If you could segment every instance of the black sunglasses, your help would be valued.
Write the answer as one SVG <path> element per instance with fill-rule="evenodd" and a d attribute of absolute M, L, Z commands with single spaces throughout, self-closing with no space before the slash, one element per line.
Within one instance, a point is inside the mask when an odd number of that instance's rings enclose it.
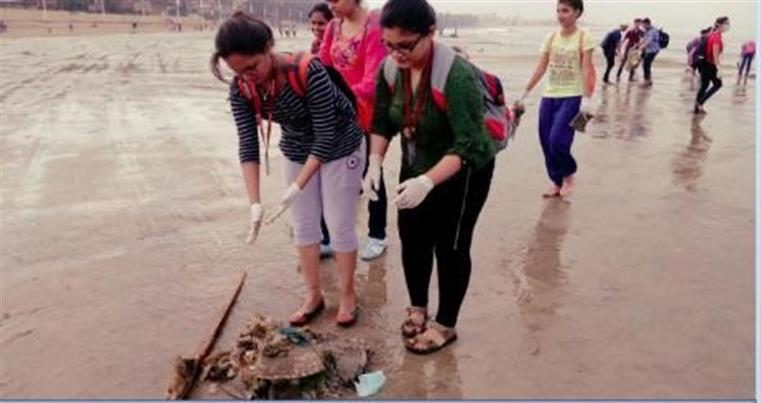
<path fill-rule="evenodd" d="M 389 54 L 395 51 L 402 55 L 406 55 L 411 53 L 425 36 L 420 34 L 414 41 L 410 42 L 396 44 L 390 43 L 384 40 L 381 41 L 387 49 Z"/>

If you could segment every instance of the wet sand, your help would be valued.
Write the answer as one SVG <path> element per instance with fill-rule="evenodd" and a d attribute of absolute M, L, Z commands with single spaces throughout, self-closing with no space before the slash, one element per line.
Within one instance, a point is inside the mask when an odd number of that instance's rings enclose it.
<path fill-rule="evenodd" d="M 490 196 L 475 233 L 471 286 L 459 319 L 459 341 L 431 358 L 406 354 L 397 331 L 407 302 L 394 211 L 389 213 L 390 249 L 382 260 L 358 265 L 357 285 L 363 312 L 357 327 L 344 332 L 367 338 L 378 352 L 372 363 L 389 377 L 381 398 L 752 398 L 754 390 L 754 167 L 755 89 L 739 92 L 731 81 L 707 104 L 709 116 L 696 118 L 688 112 L 694 96 L 680 69 L 681 53 L 676 51 L 655 62 L 655 86 L 649 90 L 626 84 L 604 88 L 604 119 L 577 136 L 574 150 L 580 165 L 578 189 L 571 201 L 541 200 L 547 182 L 536 132 L 538 95 L 532 97 L 516 143 L 499 156 Z M 18 39 L 2 41 L 0 153 L 1 259 L 0 396 L 6 398 L 161 398 L 175 355 L 193 351 L 240 269 L 250 274 L 218 347 L 226 348 L 249 317 L 258 313 L 284 319 L 298 305 L 302 291 L 286 219 L 264 229 L 256 246 L 245 245 L 248 211 L 237 160 L 237 141 L 223 85 L 214 81 L 206 67 L 212 44 L 209 34 L 155 34 L 81 38 Z M 492 58 L 474 38 L 468 49 L 474 61 L 503 76 L 512 95 L 527 80 L 540 35 L 531 46 Z M 320 329 L 335 329 L 336 277 L 334 261 L 326 260 L 323 269 L 329 308 L 316 324 Z M 264 207 L 272 211 L 285 187 L 279 153 L 275 152 L 272 175 L 264 180 Z M 397 184 L 399 153 L 395 142 L 386 170 L 390 187 Z M 281 41 L 281 49 L 303 47 L 305 37 L 298 42 Z M 364 236 L 366 215 L 363 208 L 356 227 Z"/>

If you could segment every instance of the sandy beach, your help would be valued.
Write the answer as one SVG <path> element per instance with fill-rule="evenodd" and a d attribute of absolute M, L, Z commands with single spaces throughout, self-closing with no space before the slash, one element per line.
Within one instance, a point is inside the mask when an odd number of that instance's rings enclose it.
<path fill-rule="evenodd" d="M 394 211 L 389 211 L 390 248 L 382 259 L 358 266 L 357 287 L 363 312 L 357 327 L 339 332 L 367 339 L 376 352 L 371 365 L 389 376 L 381 398 L 522 398 L 563 399 L 612 398 L 752 399 L 754 392 L 754 176 L 755 80 L 745 90 L 734 87 L 734 74 L 707 106 L 707 117 L 690 114 L 695 92 L 683 75 L 682 35 L 654 64 L 654 87 L 645 90 L 636 83 L 602 87 L 601 118 L 575 139 L 574 152 L 580 164 L 578 190 L 570 201 L 541 199 L 546 177 L 536 129 L 538 92 L 527 101 L 528 111 L 515 143 L 499 156 L 490 196 L 475 232 L 471 286 L 458 323 L 459 341 L 431 358 L 406 354 L 398 330 L 407 302 Z M 259 313 L 283 319 L 299 304 L 302 291 L 287 219 L 264 228 L 255 247 L 244 244 L 249 215 L 237 158 L 237 140 L 224 85 L 212 78 L 207 65 L 213 46 L 211 32 L 161 33 L 0 39 L 0 216 L 0 311 L 0 398 L 162 398 L 174 356 L 192 352 L 240 269 L 249 277 L 218 346 L 227 347 L 248 318 Z M 529 77 L 544 28 L 464 32 L 450 43 L 463 45 L 477 64 L 503 77 L 513 98 Z M 264 208 L 273 210 L 285 187 L 281 155 L 273 149 L 272 174 L 264 180 Z M 334 260 L 322 263 L 329 307 L 314 326 L 333 332 L 337 290 Z M 385 174 L 390 187 L 397 184 L 400 151 L 394 142 Z M 280 50 L 306 49 L 307 36 L 277 42 Z M 361 208 L 356 231 L 366 236 L 366 209 Z M 220 396 L 201 388 L 195 397 Z"/>

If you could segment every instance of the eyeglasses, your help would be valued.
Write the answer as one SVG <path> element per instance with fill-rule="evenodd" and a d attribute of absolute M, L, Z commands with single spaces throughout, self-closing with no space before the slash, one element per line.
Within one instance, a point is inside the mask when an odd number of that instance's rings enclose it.
<path fill-rule="evenodd" d="M 381 41 L 387 49 L 389 53 L 396 52 L 402 55 L 407 55 L 411 53 L 417 46 L 424 37 L 423 35 L 419 35 L 414 41 L 408 42 L 404 42 L 396 44 L 390 43 L 384 40 Z"/>

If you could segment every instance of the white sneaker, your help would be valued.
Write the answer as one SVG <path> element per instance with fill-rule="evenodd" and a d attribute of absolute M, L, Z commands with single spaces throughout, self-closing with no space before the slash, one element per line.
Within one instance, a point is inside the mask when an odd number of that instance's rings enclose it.
<path fill-rule="evenodd" d="M 387 240 L 385 239 L 368 238 L 368 240 L 365 246 L 362 250 L 360 254 L 361 259 L 365 261 L 373 260 L 381 256 L 385 251 L 387 247 Z"/>
<path fill-rule="evenodd" d="M 333 247 L 329 244 L 323 244 L 321 243 L 319 247 L 320 247 L 320 253 L 319 251 L 320 258 L 327 258 L 333 256 L 334 252 Z"/>

